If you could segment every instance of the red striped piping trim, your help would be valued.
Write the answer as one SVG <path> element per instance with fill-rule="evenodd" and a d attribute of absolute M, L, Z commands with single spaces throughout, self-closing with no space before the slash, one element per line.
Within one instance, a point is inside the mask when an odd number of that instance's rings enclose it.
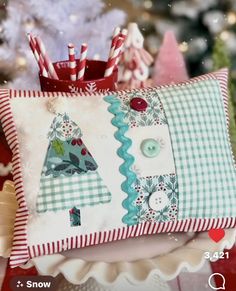
<path fill-rule="evenodd" d="M 9 145 L 13 153 L 13 171 L 17 200 L 19 204 L 19 208 L 15 222 L 15 230 L 10 263 L 11 267 L 15 267 L 25 263 L 31 258 L 41 255 L 50 254 L 66 250 L 104 243 L 110 241 L 120 240 L 141 235 L 165 232 L 184 231 L 196 231 L 207 230 L 211 226 L 225 228 L 234 227 L 236 218 L 200 219 L 190 219 L 179 221 L 163 223 L 145 223 L 133 226 L 120 228 L 107 232 L 99 232 L 88 235 L 66 238 L 66 242 L 63 240 L 55 242 L 50 242 L 39 245 L 28 246 L 27 241 L 27 231 L 28 211 L 24 195 L 23 183 L 20 163 L 19 144 L 17 138 L 17 134 L 11 110 L 9 99 L 17 97 L 28 98 L 56 97 L 60 96 L 65 97 L 75 97 L 79 95 L 83 96 L 86 95 L 90 96 L 90 93 L 75 94 L 71 93 L 51 92 L 45 92 L 22 90 L 14 90 L 2 89 L 0 92 L 0 117 L 5 134 Z M 223 69 L 215 73 L 212 73 L 191 79 L 182 83 L 140 89 L 141 92 L 146 92 L 149 90 L 166 88 L 170 87 L 180 87 L 200 81 L 212 79 L 218 80 L 221 90 L 226 118 L 226 124 L 229 125 L 228 103 L 227 82 L 227 69 Z M 122 90 L 124 91 L 109 92 L 108 94 L 125 94 L 131 90 Z M 100 93 L 94 93 L 91 95 L 100 95 Z M 231 149 L 232 157 L 233 157 L 232 147 Z M 231 140 L 228 132 L 229 141 Z"/>
<path fill-rule="evenodd" d="M 182 231 L 186 232 L 189 231 L 195 232 L 198 231 L 204 231 L 208 230 L 212 228 L 232 228 L 236 226 L 236 218 L 219 218 L 203 219 L 199 218 L 197 219 L 194 218 L 182 220 L 163 223 L 159 223 L 145 222 L 141 224 L 110 230 L 108 231 L 92 233 L 84 235 L 72 237 L 52 242 L 48 242 L 43 244 L 33 245 L 28 247 L 30 256 L 32 258 L 39 256 L 45 255 L 68 250 L 75 248 L 85 247 L 105 243 L 112 241 L 116 241 L 148 234 L 155 234 L 162 233 L 164 229 L 166 233 Z"/>
<path fill-rule="evenodd" d="M 13 164 L 12 162 L 13 170 L 13 178 L 16 185 L 16 196 L 19 206 L 20 206 L 16 213 L 15 223 L 14 228 L 14 240 L 12 248 L 10 265 L 13 267 L 23 264 L 29 260 L 29 256 L 27 240 L 27 233 L 26 229 L 28 218 L 28 209 L 27 209 L 24 197 L 22 196 L 23 192 L 23 181 L 21 171 L 20 162 L 19 145 L 15 126 L 10 104 L 10 91 L 6 89 L 2 89 L 0 92 L 0 102 L 1 106 L 0 113 L 0 118 L 5 135 L 10 148 L 13 154 Z"/>
<path fill-rule="evenodd" d="M 222 86 L 222 89 L 226 90 L 226 95 L 224 96 L 227 100 L 227 83 L 228 69 L 225 68 L 220 70 L 216 72 L 210 73 L 190 79 L 181 83 L 165 85 L 140 88 L 140 92 L 146 92 L 146 91 L 155 89 L 159 90 L 164 88 L 175 87 L 180 87 L 184 86 L 188 84 L 192 84 L 197 82 L 206 80 L 213 79 L 220 81 L 220 85 Z M 11 91 L 10 89 L 10 98 L 20 97 L 27 98 L 58 97 L 60 96 L 65 97 L 88 96 L 95 96 L 93 95 L 100 96 L 104 94 L 97 92 L 90 93 L 88 92 L 79 93 L 57 92 L 45 92 L 30 90 L 16 90 L 12 89 Z M 105 94 L 123 94 L 128 93 L 133 90 L 127 89 L 129 90 L 111 91 L 109 91 Z"/>

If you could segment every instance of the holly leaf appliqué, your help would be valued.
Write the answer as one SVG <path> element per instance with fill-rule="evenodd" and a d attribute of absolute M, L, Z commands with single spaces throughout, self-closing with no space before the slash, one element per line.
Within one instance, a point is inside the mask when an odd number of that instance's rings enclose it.
<path fill-rule="evenodd" d="M 69 153 L 69 155 L 70 159 L 73 164 L 78 165 L 80 164 L 80 160 L 79 159 L 75 154 L 71 153 Z"/>
<path fill-rule="evenodd" d="M 63 156 L 65 152 L 65 151 L 64 147 L 63 142 L 58 139 L 56 139 L 52 141 L 52 147 L 57 155 L 59 156 Z"/>
<path fill-rule="evenodd" d="M 71 165 L 67 164 L 61 164 L 57 166 L 54 168 L 54 171 L 62 171 L 69 167 Z"/>
<path fill-rule="evenodd" d="M 97 165 L 94 164 L 89 161 L 85 161 L 85 165 L 87 169 L 88 170 L 89 170 L 93 171 L 97 169 Z"/>

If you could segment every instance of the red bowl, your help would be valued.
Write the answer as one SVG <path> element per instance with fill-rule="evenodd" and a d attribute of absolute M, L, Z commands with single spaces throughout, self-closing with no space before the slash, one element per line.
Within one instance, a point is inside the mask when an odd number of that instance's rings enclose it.
<path fill-rule="evenodd" d="M 57 62 L 53 64 L 59 78 L 59 80 L 49 78 L 42 76 L 39 72 L 39 76 L 41 88 L 42 91 L 55 92 L 64 92 L 79 93 L 86 92 L 92 94 L 96 92 L 103 93 L 109 91 L 115 91 L 118 77 L 118 68 L 116 67 L 110 77 L 104 77 L 105 69 L 107 63 L 103 61 L 97 60 L 87 60 L 86 63 L 85 75 L 83 81 L 71 81 L 69 71 L 69 62 L 65 61 Z M 77 68 L 79 60 L 77 60 Z"/>

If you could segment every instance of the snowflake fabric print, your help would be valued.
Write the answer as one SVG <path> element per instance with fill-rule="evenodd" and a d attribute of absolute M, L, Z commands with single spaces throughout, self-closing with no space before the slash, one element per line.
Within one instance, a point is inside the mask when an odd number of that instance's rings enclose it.
<path fill-rule="evenodd" d="M 121 103 L 121 109 L 125 115 L 125 121 L 131 128 L 138 127 L 142 127 L 154 125 L 158 125 L 167 124 L 167 119 L 166 119 L 162 104 L 156 92 L 151 89 L 145 92 L 145 93 L 137 89 L 138 90 L 132 90 L 132 92 L 122 92 L 118 94 L 118 98 L 120 99 Z M 146 111 L 136 111 L 130 107 L 130 103 L 131 99 L 137 97 L 139 97 L 146 100 L 148 105 Z"/>
<path fill-rule="evenodd" d="M 173 221 L 177 219 L 178 211 L 178 185 L 175 173 L 174 174 L 166 175 L 138 178 L 134 186 L 135 189 L 138 194 L 136 201 L 134 202 L 135 206 L 138 210 L 137 218 L 136 219 L 138 223 L 147 221 L 154 222 L 164 222 Z"/>
<path fill-rule="evenodd" d="M 73 85 L 69 85 L 68 87 L 68 91 L 75 94 L 86 94 L 86 93 L 91 95 L 96 93 L 105 94 L 109 92 L 109 89 L 98 89 L 96 83 L 97 82 L 91 82 L 87 84 L 86 85 L 84 88 L 80 88 L 76 87 Z"/>
<path fill-rule="evenodd" d="M 48 137 L 51 141 L 54 140 L 58 139 L 62 141 L 66 141 L 72 138 L 80 138 L 82 135 L 80 128 L 78 127 L 76 123 L 71 120 L 70 120 L 69 116 L 65 113 L 66 114 L 58 114 L 54 119 L 49 131 L 48 136 Z"/>

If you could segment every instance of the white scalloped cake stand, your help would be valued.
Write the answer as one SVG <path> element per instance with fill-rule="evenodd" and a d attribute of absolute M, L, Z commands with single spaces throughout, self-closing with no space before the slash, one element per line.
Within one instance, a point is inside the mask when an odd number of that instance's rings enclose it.
<path fill-rule="evenodd" d="M 191 272 L 195 272 L 201 268 L 205 261 L 203 257 L 205 251 L 221 251 L 226 248 L 229 249 L 234 245 L 235 241 L 236 229 L 226 230 L 225 238 L 218 243 L 213 242 L 208 236 L 207 231 L 193 235 L 188 233 L 184 234 L 161 234 L 126 240 L 78 250 L 69 251 L 59 254 L 35 258 L 31 261 L 36 267 L 40 274 L 56 276 L 61 273 L 70 282 L 74 284 L 84 284 L 89 278 L 93 278 L 101 284 L 112 288 L 107 290 L 115 290 L 114 286 L 122 284 L 119 282 L 125 280 L 135 285 L 146 282 L 150 285 L 150 279 L 153 283 L 153 276 L 156 278 L 155 281 L 164 285 L 164 282 L 175 278 L 184 268 Z M 152 289 L 142 289 L 146 291 Z"/>
<path fill-rule="evenodd" d="M 77 250 L 66 251 L 60 254 L 56 254 L 32 259 L 24 268 L 27 268 L 34 264 L 40 274 L 55 276 L 61 274 L 72 284 L 83 284 L 76 288 L 63 280 L 60 285 L 61 291 L 65 290 L 107 290 L 132 290 L 132 285 L 138 290 L 155 290 L 164 291 L 169 291 L 169 288 L 165 281 L 175 278 L 184 268 L 192 272 L 199 270 L 204 265 L 204 251 L 210 252 L 221 251 L 226 248 L 230 249 L 235 242 L 236 229 L 227 229 L 224 239 L 217 243 L 213 242 L 208 236 L 207 232 L 197 233 L 185 233 L 163 234 L 140 237 Z M 0 192 L 0 256 L 8 257 L 10 253 L 14 220 L 16 208 L 16 202 L 10 185 L 6 186 L 5 191 Z M 125 284 L 129 284 L 129 289 L 125 288 Z M 94 287 L 96 283 L 96 289 Z"/>

